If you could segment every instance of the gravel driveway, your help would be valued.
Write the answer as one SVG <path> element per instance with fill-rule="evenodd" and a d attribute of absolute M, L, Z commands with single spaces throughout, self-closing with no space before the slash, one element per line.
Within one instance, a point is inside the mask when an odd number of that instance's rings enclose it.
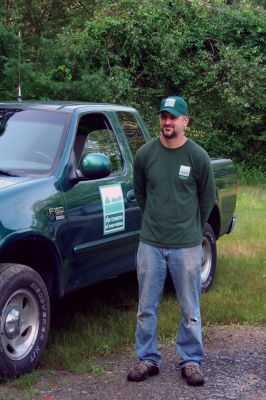
<path fill-rule="evenodd" d="M 126 375 L 134 360 L 133 355 L 114 356 L 101 361 L 105 372 L 98 374 L 88 374 L 76 375 L 61 371 L 57 371 L 51 374 L 45 371 L 34 388 L 26 395 L 16 389 L 5 384 L 0 384 L 0 400 L 90 400 L 204 400 L 214 400 L 218 399 L 231 400 L 266 400 L 266 326 L 213 327 L 208 327 L 205 336 L 206 360 L 203 365 L 206 381 L 204 387 L 189 387 L 180 376 L 180 372 L 178 367 L 173 344 L 164 345 L 161 349 L 164 359 L 160 375 L 148 379 L 141 383 L 127 382 Z"/>

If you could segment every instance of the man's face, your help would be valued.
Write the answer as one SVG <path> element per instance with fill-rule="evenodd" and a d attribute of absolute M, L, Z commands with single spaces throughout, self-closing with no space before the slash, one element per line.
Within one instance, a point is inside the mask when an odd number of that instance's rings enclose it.
<path fill-rule="evenodd" d="M 166 111 L 164 111 L 159 114 L 159 119 L 161 131 L 162 135 L 167 139 L 172 139 L 176 138 L 184 133 L 186 126 L 188 125 L 189 119 L 187 116 L 183 115 L 176 117 L 170 113 Z"/>

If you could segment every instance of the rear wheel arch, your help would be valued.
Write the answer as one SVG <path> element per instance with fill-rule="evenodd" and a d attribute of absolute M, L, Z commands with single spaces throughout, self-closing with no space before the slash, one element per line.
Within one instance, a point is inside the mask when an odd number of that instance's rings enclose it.
<path fill-rule="evenodd" d="M 220 235 L 221 223 L 220 213 L 217 205 L 215 205 L 212 210 L 207 222 L 211 227 L 214 233 L 216 239 L 217 241 Z"/>

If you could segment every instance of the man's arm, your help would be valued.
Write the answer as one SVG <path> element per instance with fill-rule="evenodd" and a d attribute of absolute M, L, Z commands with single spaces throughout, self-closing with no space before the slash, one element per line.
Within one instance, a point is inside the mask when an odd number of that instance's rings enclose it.
<path fill-rule="evenodd" d="M 216 187 L 213 170 L 209 157 L 206 157 L 201 169 L 201 175 L 198 187 L 199 202 L 201 219 L 201 223 L 202 229 L 206 223 L 213 208 L 215 204 L 216 196 Z"/>
<path fill-rule="evenodd" d="M 134 162 L 134 174 L 133 178 L 134 186 L 134 191 L 137 202 L 142 211 L 144 212 L 146 201 L 146 180 L 145 173 L 142 167 L 140 159 L 137 152 Z"/>

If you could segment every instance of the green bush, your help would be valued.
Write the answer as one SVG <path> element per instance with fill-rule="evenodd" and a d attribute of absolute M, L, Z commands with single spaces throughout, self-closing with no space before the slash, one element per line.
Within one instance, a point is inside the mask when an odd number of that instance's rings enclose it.
<path fill-rule="evenodd" d="M 265 48 L 266 15 L 263 2 L 251 0 L 239 1 L 214 0 L 210 1 L 136 0 L 104 0 L 93 3 L 94 16 L 82 20 L 77 3 L 72 20 L 68 11 L 65 26 L 60 22 L 60 30 L 56 30 L 52 22 L 52 15 L 46 31 L 44 25 L 38 40 L 32 40 L 32 49 L 29 45 L 32 33 L 25 22 L 25 34 L 24 63 L 22 63 L 23 89 L 25 97 L 117 102 L 131 105 L 139 108 L 149 128 L 156 126 L 156 116 L 161 98 L 173 94 L 182 95 L 188 100 L 191 112 L 190 132 L 212 155 L 232 158 L 240 164 L 266 172 L 265 154 L 266 150 L 265 83 L 266 79 Z M 15 66 L 14 61 L 5 59 L 3 67 L 5 81 L 14 80 Z M 24 26 L 21 19 L 18 26 Z M 41 2 L 36 10 L 41 10 Z"/>

